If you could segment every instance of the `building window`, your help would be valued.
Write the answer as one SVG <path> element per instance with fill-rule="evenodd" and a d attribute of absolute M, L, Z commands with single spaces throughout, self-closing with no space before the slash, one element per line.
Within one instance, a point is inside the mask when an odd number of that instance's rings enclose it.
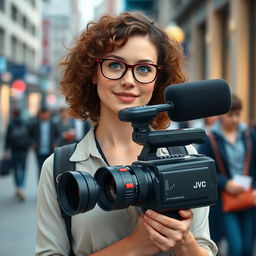
<path fill-rule="evenodd" d="M 24 43 L 22 46 L 22 55 L 23 63 L 27 65 L 28 64 L 27 57 L 27 47 Z"/>
<path fill-rule="evenodd" d="M 17 50 L 18 46 L 18 43 L 16 37 L 12 36 L 11 38 L 11 42 L 12 52 L 11 50 L 12 54 L 12 60 L 15 61 L 17 60 L 18 48 Z"/>
<path fill-rule="evenodd" d="M 31 33 L 34 37 L 36 34 L 36 30 L 34 25 L 32 23 L 31 26 Z"/>
<path fill-rule="evenodd" d="M 16 6 L 12 4 L 11 7 L 11 17 L 13 21 L 18 21 L 18 10 Z"/>
<path fill-rule="evenodd" d="M 28 24 L 27 25 L 28 22 L 26 16 L 23 16 L 22 19 L 22 25 L 24 29 L 26 29 Z"/>
<path fill-rule="evenodd" d="M 4 55 L 4 41 L 5 37 L 4 30 L 0 28 L 0 55 Z"/>
<path fill-rule="evenodd" d="M 220 34 L 221 41 L 221 45 L 222 65 L 222 76 L 225 80 L 230 81 L 230 71 L 231 73 L 230 66 L 230 33 L 228 23 L 230 15 L 228 6 L 226 6 L 220 11 L 221 31 L 221 36 Z"/>
<path fill-rule="evenodd" d="M 0 10 L 3 11 L 5 10 L 5 0 L 0 0 Z"/>
<path fill-rule="evenodd" d="M 30 65 L 30 67 L 33 69 L 35 69 L 35 57 L 36 55 L 35 50 L 31 49 Z"/>

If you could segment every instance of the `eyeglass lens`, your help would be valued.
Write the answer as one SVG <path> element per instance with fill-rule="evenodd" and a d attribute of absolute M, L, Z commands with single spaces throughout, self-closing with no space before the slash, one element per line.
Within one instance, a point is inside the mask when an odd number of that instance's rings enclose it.
<path fill-rule="evenodd" d="M 104 76 L 110 79 L 120 79 L 126 72 L 126 65 L 122 62 L 117 61 L 119 60 L 104 60 L 102 63 L 102 72 Z M 149 64 L 144 63 L 142 64 L 138 64 L 133 67 L 133 73 L 134 77 L 138 82 L 145 83 L 149 83 L 153 81 L 156 77 L 157 73 L 157 67 Z"/>

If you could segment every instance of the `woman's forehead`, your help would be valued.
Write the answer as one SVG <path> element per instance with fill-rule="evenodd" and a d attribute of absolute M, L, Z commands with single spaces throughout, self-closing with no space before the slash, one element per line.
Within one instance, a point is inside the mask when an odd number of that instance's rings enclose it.
<path fill-rule="evenodd" d="M 108 53 L 103 56 L 105 57 L 114 56 L 118 56 L 122 59 L 127 61 L 131 61 L 136 60 L 136 61 L 145 59 L 150 60 L 155 63 L 157 60 L 158 56 L 156 47 L 150 40 L 147 36 L 134 36 L 130 37 L 125 45 L 121 47 L 116 47 L 113 51 Z"/>

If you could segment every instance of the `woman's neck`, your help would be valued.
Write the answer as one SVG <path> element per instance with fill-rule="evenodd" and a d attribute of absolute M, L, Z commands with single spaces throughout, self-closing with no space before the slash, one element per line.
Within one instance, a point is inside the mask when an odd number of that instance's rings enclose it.
<path fill-rule="evenodd" d="M 127 122 L 119 121 L 118 117 L 114 118 L 104 117 L 106 118 L 101 118 L 96 129 L 96 138 L 102 150 L 110 165 L 128 165 L 137 160 L 137 157 L 140 153 L 142 149 L 142 146 L 135 143 L 132 139 L 132 135 L 133 129 L 131 123 Z"/>
<path fill-rule="evenodd" d="M 123 122 L 119 120 L 117 121 L 109 120 L 107 123 L 105 122 L 100 121 L 97 126 L 96 131 L 96 137 L 99 143 L 108 146 L 112 147 L 113 146 L 122 144 L 127 145 L 131 143 L 132 141 L 132 133 L 133 129 L 130 123 Z"/>

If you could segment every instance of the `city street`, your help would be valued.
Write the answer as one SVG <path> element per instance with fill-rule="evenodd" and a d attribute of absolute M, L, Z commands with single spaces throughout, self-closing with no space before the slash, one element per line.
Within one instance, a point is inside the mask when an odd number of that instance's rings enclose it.
<path fill-rule="evenodd" d="M 26 195 L 26 200 L 22 203 L 15 197 L 14 192 L 15 192 L 12 177 L 11 175 L 6 177 L 0 177 L 0 246 L 0 256 L 12 256 L 16 255 L 21 256 L 30 256 L 34 255 L 35 239 L 35 214 L 36 200 L 37 178 L 37 166 L 35 160 L 34 152 L 29 152 L 28 157 L 27 166 L 26 187 L 25 191 Z"/>
<path fill-rule="evenodd" d="M 27 166 L 26 187 L 25 191 L 26 195 L 26 201 L 21 202 L 15 197 L 12 176 L 0 177 L 0 251 L 0 256 L 34 256 L 35 238 L 35 223 L 36 217 L 35 213 L 36 205 L 37 173 L 37 166 L 33 152 L 29 152 L 28 157 Z M 224 242 L 220 248 L 222 252 L 226 252 L 226 243 Z M 256 256 L 256 249 L 253 255 Z"/>

